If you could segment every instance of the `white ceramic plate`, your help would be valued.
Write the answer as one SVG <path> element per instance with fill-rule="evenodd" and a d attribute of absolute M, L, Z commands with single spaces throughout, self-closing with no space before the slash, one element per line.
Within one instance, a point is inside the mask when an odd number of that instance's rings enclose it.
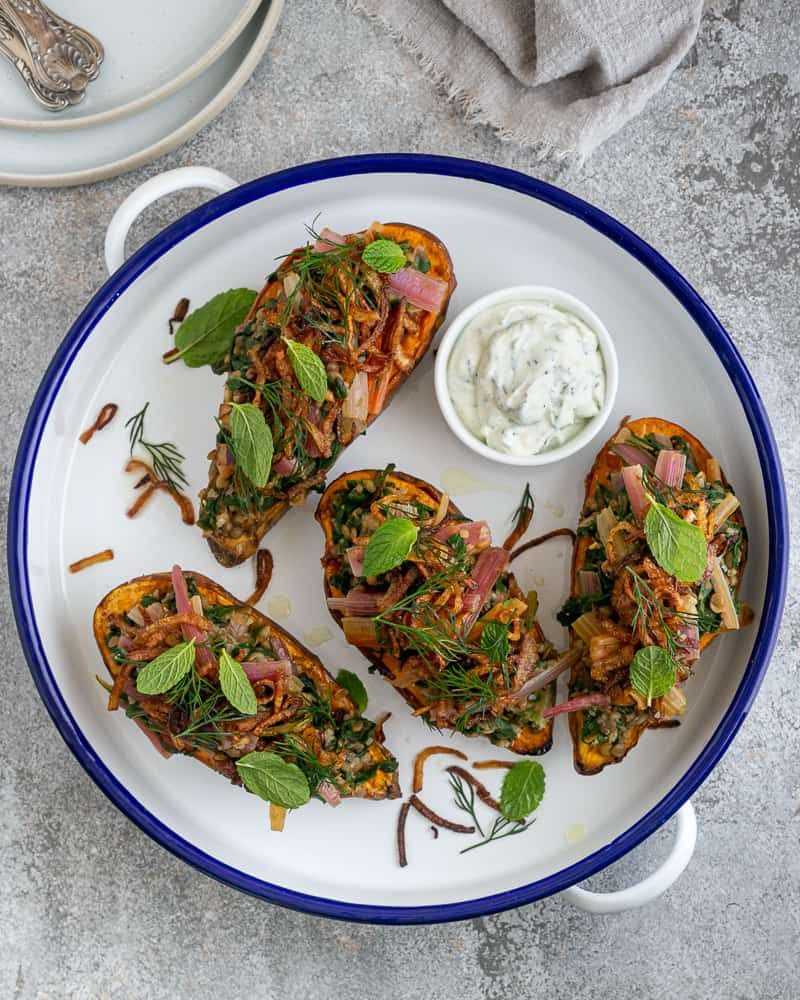
<path fill-rule="evenodd" d="M 49 132 L 44 135 L 34 131 L 0 127 L 0 184 L 52 187 L 91 183 L 134 169 L 176 148 L 223 110 L 249 78 L 264 52 L 274 31 L 284 0 L 265 0 L 260 9 L 237 38 L 215 62 L 190 83 L 164 99 L 127 117 L 112 120 L 85 130 Z"/>
<path fill-rule="evenodd" d="M 660 257 L 617 223 L 569 195 L 510 171 L 445 158 L 378 155 L 310 165 L 244 185 L 183 219 L 145 247 L 108 282 L 69 334 L 43 384 L 21 444 L 12 494 L 10 562 L 18 625 L 39 688 L 65 738 L 98 783 L 142 827 L 189 862 L 244 889 L 289 905 L 348 918 L 397 921 L 450 919 L 507 907 L 562 889 L 611 862 L 666 820 L 707 775 L 741 723 L 766 667 L 782 608 L 787 532 L 781 473 L 766 417 L 736 350 L 700 299 Z M 198 305 L 218 290 L 244 285 L 258 289 L 277 256 L 304 240 L 304 225 L 321 212 L 320 224 L 345 232 L 361 229 L 373 219 L 403 220 L 429 228 L 449 246 L 458 280 L 452 314 L 480 295 L 509 284 L 540 283 L 564 289 L 582 299 L 602 318 L 616 344 L 620 365 L 620 392 L 607 431 L 625 414 L 662 416 L 686 425 L 719 457 L 741 500 L 751 541 L 742 596 L 755 611 L 755 626 L 716 641 L 688 686 L 689 709 L 680 728 L 647 734 L 625 763 L 589 778 L 574 773 L 565 717 L 556 721 L 554 749 L 541 758 L 548 788 L 532 830 L 462 856 L 459 836 L 443 832 L 436 841 L 419 817 L 409 823 L 409 867 L 398 868 L 394 843 L 398 802 L 347 801 L 334 812 L 315 802 L 289 817 L 284 835 L 269 834 L 263 803 L 186 758 L 161 759 L 122 713 L 109 714 L 94 675 L 103 668 L 90 630 L 93 608 L 110 588 L 140 574 L 166 570 L 174 562 L 209 575 L 240 596 L 252 589 L 252 566 L 222 569 L 196 530 L 182 526 L 166 497 L 133 523 L 123 516 L 133 489 L 121 469 L 127 456 L 124 420 L 150 399 L 149 432 L 176 442 L 186 454 L 192 494 L 204 484 L 222 382 L 208 371 L 161 365 L 167 318 L 182 295 Z M 335 472 L 396 462 L 398 468 L 445 488 L 469 516 L 488 518 L 496 538 L 503 536 L 527 478 L 536 499 L 535 531 L 574 525 L 582 499 L 582 483 L 600 441 L 555 465 L 529 471 L 496 465 L 466 449 L 449 431 L 436 408 L 430 355 L 374 427 L 341 457 Z M 325 610 L 319 561 L 323 544 L 310 501 L 284 518 L 267 538 L 276 570 L 262 609 L 291 608 L 279 621 L 300 637 L 327 625 L 333 637 L 315 648 L 330 670 L 355 669 L 368 687 L 370 716 L 390 709 L 386 742 L 401 760 L 400 781 L 408 793 L 413 756 L 433 738 L 386 682 L 367 673 L 365 660 L 344 642 Z M 514 564 L 523 588 L 539 589 L 543 630 L 559 646 L 567 640 L 553 616 L 567 592 L 569 554 L 565 545 L 552 542 Z M 454 814 L 441 760 L 430 761 L 424 797 L 434 809 Z M 116 421 L 84 448 L 76 438 L 108 400 L 121 406 Z M 111 545 L 115 560 L 72 577 L 67 564 Z M 475 759 L 508 755 L 486 742 L 455 736 L 451 743 Z"/>
<path fill-rule="evenodd" d="M 216 60 L 236 39 L 257 10 L 260 0 L 142 0 L 132 4 L 109 3 L 104 0 L 61 0 L 57 8 L 59 14 L 95 35 L 104 46 L 105 56 L 98 78 L 88 85 L 83 102 L 61 112 L 50 112 L 36 104 L 14 68 L 5 59 L 0 66 L 0 126 L 41 131 L 82 128 L 132 113 L 166 97 L 194 79 Z"/>

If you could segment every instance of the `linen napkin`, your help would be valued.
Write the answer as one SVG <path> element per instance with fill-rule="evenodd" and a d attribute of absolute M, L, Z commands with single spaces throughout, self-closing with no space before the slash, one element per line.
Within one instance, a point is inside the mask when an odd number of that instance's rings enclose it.
<path fill-rule="evenodd" d="M 539 155 L 581 160 L 643 109 L 649 98 L 659 91 L 694 43 L 702 14 L 703 0 L 344 0 L 350 8 L 376 19 L 418 59 L 424 71 L 445 89 L 448 97 L 462 107 L 469 120 L 492 126 L 501 137 L 535 149 Z"/>

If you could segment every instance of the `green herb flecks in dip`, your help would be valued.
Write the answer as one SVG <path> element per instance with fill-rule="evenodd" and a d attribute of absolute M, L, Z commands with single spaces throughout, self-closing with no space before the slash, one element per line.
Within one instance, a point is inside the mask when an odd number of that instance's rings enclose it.
<path fill-rule="evenodd" d="M 521 301 L 492 306 L 469 322 L 454 345 L 447 368 L 448 390 L 458 416 L 473 435 L 496 451 L 518 456 L 533 455 L 558 447 L 573 438 L 602 408 L 605 397 L 605 370 L 596 332 L 577 316 L 545 302 Z"/>

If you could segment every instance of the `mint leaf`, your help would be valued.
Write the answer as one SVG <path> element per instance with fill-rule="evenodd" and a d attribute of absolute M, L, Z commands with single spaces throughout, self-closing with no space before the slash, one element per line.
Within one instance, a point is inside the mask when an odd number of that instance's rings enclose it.
<path fill-rule="evenodd" d="M 222 691 L 225 697 L 232 706 L 244 715 L 255 715 L 258 709 L 257 700 L 251 684 L 241 666 L 230 654 L 227 650 L 223 649 L 220 654 L 219 663 L 219 678 Z"/>
<path fill-rule="evenodd" d="M 684 582 L 695 582 L 701 578 L 706 570 L 708 558 L 708 546 L 702 531 L 697 525 L 691 524 L 676 515 L 670 508 L 653 499 L 644 521 L 644 531 L 649 546 L 658 564 L 671 575 Z"/>
<path fill-rule="evenodd" d="M 272 435 L 261 411 L 252 403 L 231 403 L 231 445 L 237 465 L 256 487 L 264 488 L 269 478 L 274 450 Z"/>
<path fill-rule="evenodd" d="M 195 639 L 175 645 L 141 668 L 136 678 L 136 688 L 141 694 L 152 695 L 160 694 L 169 690 L 188 673 L 195 663 Z"/>
<path fill-rule="evenodd" d="M 380 575 L 401 564 L 408 556 L 418 537 L 418 527 L 406 518 L 391 518 L 382 523 L 370 537 L 366 550 L 363 563 L 362 576 L 369 577 Z"/>
<path fill-rule="evenodd" d="M 647 698 L 648 707 L 654 698 L 662 697 L 676 684 L 676 667 L 675 662 L 668 652 L 661 647 L 652 645 L 639 648 L 633 658 L 630 665 L 630 679 L 632 687 L 640 694 Z"/>
<path fill-rule="evenodd" d="M 362 253 L 362 260 L 374 270 L 383 273 L 394 273 L 403 268 L 406 262 L 405 255 L 402 248 L 392 240 L 384 239 L 379 239 L 367 245 Z"/>
<path fill-rule="evenodd" d="M 345 689 L 351 698 L 360 714 L 363 714 L 367 707 L 368 702 L 368 698 L 366 690 L 360 678 L 354 673 L 345 669 L 340 669 L 336 676 L 336 681 L 341 687 Z"/>
<path fill-rule="evenodd" d="M 322 403 L 326 396 L 328 387 L 326 370 L 319 356 L 307 346 L 299 342 L 283 338 L 293 370 L 303 390 L 318 403 Z"/>
<path fill-rule="evenodd" d="M 169 355 L 165 362 L 170 363 L 182 358 L 188 367 L 197 367 L 220 363 L 229 351 L 234 332 L 245 320 L 257 296 L 254 290 L 239 288 L 220 293 L 188 315 L 176 332 L 174 341 L 177 352 Z"/>
<path fill-rule="evenodd" d="M 297 808 L 308 802 L 310 795 L 309 783 L 301 770 L 296 764 L 285 762 L 277 753 L 266 751 L 254 751 L 243 756 L 236 763 L 237 770 L 246 788 L 266 801 L 285 808 Z"/>
<path fill-rule="evenodd" d="M 518 822 L 523 820 L 538 807 L 544 795 L 545 789 L 545 773 L 542 765 L 534 761 L 520 761 L 511 767 L 504 778 L 501 790 L 500 807 L 502 816 L 509 820 Z"/>
<path fill-rule="evenodd" d="M 499 665 L 505 663 L 509 652 L 509 629 L 507 624 L 496 621 L 489 621 L 484 626 L 480 640 L 480 647 L 494 663 Z"/>

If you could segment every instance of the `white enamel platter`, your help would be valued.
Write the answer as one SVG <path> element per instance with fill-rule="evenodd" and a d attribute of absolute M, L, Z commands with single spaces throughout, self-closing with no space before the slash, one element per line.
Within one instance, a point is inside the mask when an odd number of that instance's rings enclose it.
<path fill-rule="evenodd" d="M 451 158 L 400 156 L 353 157 L 296 168 L 225 193 L 159 235 L 111 278 L 70 331 L 48 371 L 24 433 L 12 491 L 10 558 L 13 593 L 22 642 L 40 691 L 69 747 L 112 800 L 160 843 L 215 877 L 282 904 L 342 918 L 394 922 L 456 919 L 507 908 L 563 889 L 614 861 L 669 818 L 710 772 L 744 718 L 766 668 L 780 617 L 785 586 L 787 530 L 781 469 L 758 394 L 728 337 L 699 298 L 661 257 L 612 219 L 563 192 L 510 171 Z M 532 283 L 561 287 L 585 302 L 601 317 L 617 345 L 621 386 L 607 432 L 626 414 L 662 416 L 688 426 L 720 459 L 740 497 L 749 530 L 750 554 L 742 595 L 756 612 L 754 626 L 715 642 L 686 688 L 690 707 L 680 728 L 647 734 L 625 762 L 591 778 L 574 772 L 566 717 L 556 719 L 553 750 L 542 757 L 548 788 L 531 831 L 461 856 L 459 835 L 444 832 L 435 841 L 419 816 L 409 818 L 407 869 L 397 866 L 394 834 L 399 802 L 348 801 L 334 811 L 315 801 L 289 817 L 283 835 L 269 833 L 264 804 L 186 757 L 164 761 L 122 713 L 109 713 L 94 675 L 103 669 L 91 632 L 92 610 L 110 588 L 128 579 L 180 565 L 207 574 L 241 597 L 252 590 L 252 566 L 222 569 L 197 531 L 179 524 L 175 507 L 163 497 L 134 522 L 124 517 L 133 486 L 122 470 L 126 457 L 125 420 L 149 400 L 148 431 L 184 450 L 193 495 L 204 483 L 222 382 L 208 371 L 162 366 L 167 320 L 182 295 L 196 305 L 229 286 L 259 287 L 277 256 L 303 241 L 305 224 L 321 212 L 320 224 L 348 233 L 376 219 L 408 221 L 434 231 L 449 247 L 458 280 L 452 315 L 473 299 L 501 286 Z M 584 477 L 605 434 L 563 462 L 529 471 L 497 465 L 469 451 L 450 433 L 437 410 L 429 355 L 373 428 L 340 458 L 334 473 L 395 462 L 397 467 L 447 489 L 467 515 L 489 519 L 495 538 L 502 538 L 527 479 L 536 500 L 535 532 L 576 524 Z M 343 666 L 358 672 L 369 691 L 369 716 L 390 710 L 386 741 L 401 761 L 400 781 L 409 793 L 413 757 L 435 738 L 385 681 L 367 673 L 365 660 L 344 642 L 325 610 L 319 562 L 322 546 L 312 500 L 284 518 L 266 539 L 276 566 L 262 611 L 292 609 L 279 622 L 302 638 L 327 625 L 333 638 L 313 647 L 333 674 Z M 568 591 L 568 547 L 555 541 L 524 556 L 514 566 L 523 587 L 539 589 L 543 630 L 560 647 L 567 638 L 553 617 Z M 429 763 L 424 800 L 447 816 L 454 814 L 441 757 Z M 109 400 L 120 406 L 118 419 L 84 448 L 77 436 Z M 509 755 L 485 741 L 454 736 L 451 743 L 475 759 Z M 67 573 L 69 562 L 111 545 L 117 557 L 77 575 Z M 499 787 L 500 772 L 486 772 L 488 781 Z"/>
<path fill-rule="evenodd" d="M 54 187 L 93 183 L 137 168 L 174 149 L 186 141 L 226 107 L 249 78 L 266 50 L 282 10 L 283 0 L 263 0 L 257 11 L 230 45 L 196 77 L 170 94 L 129 115 L 113 117 L 87 128 L 45 132 L 0 126 L 0 184 L 19 186 Z"/>
<path fill-rule="evenodd" d="M 104 0 L 65 0 L 57 7 L 60 15 L 95 35 L 104 46 L 105 56 L 98 78 L 88 85 L 83 101 L 64 111 L 53 113 L 35 103 L 14 68 L 5 59 L 0 66 L 0 126 L 40 131 L 83 128 L 126 115 L 156 102 L 190 82 L 215 61 L 236 39 L 257 10 L 260 0 L 139 0 L 134 4 L 109 3 Z"/>

